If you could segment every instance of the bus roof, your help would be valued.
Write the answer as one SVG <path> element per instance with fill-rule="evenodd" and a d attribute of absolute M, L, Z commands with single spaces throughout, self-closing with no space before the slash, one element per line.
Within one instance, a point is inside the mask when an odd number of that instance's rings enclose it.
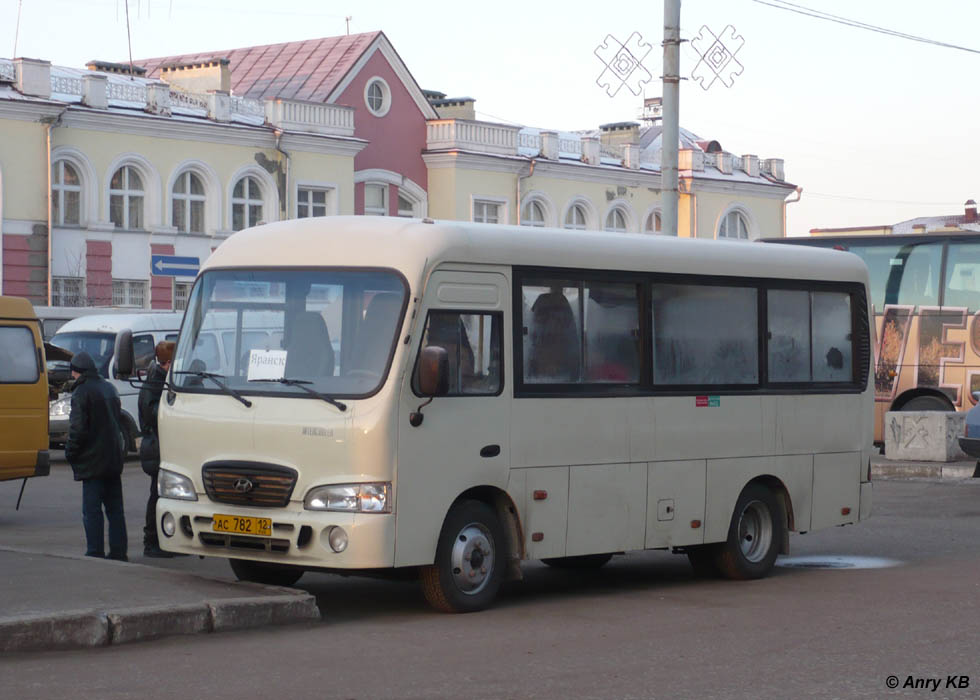
<path fill-rule="evenodd" d="M 17 320 L 37 320 L 37 316 L 32 306 L 28 300 L 24 298 L 11 296 L 0 296 L 0 319 Z"/>
<path fill-rule="evenodd" d="M 71 320 L 59 328 L 58 334 L 69 332 L 96 332 L 115 333 L 123 329 L 131 329 L 134 333 L 153 330 L 171 330 L 175 332 L 179 330 L 183 313 L 131 313 L 87 315 Z"/>
<path fill-rule="evenodd" d="M 599 231 L 580 231 L 507 225 L 365 216 L 336 216 L 283 221 L 243 230 L 226 239 L 201 268 L 205 270 L 219 268 L 292 267 L 326 266 L 392 268 L 402 271 L 410 280 L 435 266 L 446 263 L 516 265 L 679 273 L 686 274 L 866 282 L 867 272 L 863 262 L 853 254 L 796 246 L 755 245 L 744 241 L 715 241 Z"/>

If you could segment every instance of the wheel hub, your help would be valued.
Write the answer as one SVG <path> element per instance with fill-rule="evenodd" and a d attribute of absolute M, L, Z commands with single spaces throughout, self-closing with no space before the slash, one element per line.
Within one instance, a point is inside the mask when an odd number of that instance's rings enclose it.
<path fill-rule="evenodd" d="M 486 586 L 493 570 L 495 556 L 492 538 L 488 530 L 480 523 L 471 523 L 463 528 L 456 537 L 453 547 L 451 560 L 453 579 L 458 589 L 465 594 L 474 595 L 478 593 Z"/>
<path fill-rule="evenodd" d="M 765 559 L 771 548 L 773 534 L 771 517 L 768 509 L 765 504 L 760 501 L 752 501 L 745 506 L 740 516 L 738 526 L 739 543 L 742 554 L 748 561 L 756 563 Z"/>

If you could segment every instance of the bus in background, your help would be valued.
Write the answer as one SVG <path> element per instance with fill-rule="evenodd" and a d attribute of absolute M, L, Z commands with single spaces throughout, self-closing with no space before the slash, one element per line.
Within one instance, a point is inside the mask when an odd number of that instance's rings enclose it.
<path fill-rule="evenodd" d="M 83 315 L 62 325 L 49 343 L 72 354 L 85 350 L 92 356 L 100 375 L 114 384 L 121 398 L 124 436 L 123 442 L 127 453 L 136 450 L 136 439 L 139 435 L 138 408 L 138 390 L 127 381 L 117 379 L 114 370 L 114 352 L 117 335 L 122 330 L 131 330 L 137 370 L 145 370 L 153 359 L 155 345 L 162 340 L 176 340 L 183 312 L 134 312 L 123 313 Z M 71 398 L 69 393 L 63 393 L 51 401 L 49 408 L 49 425 L 50 443 L 54 446 L 62 446 L 68 438 Z M 47 369 L 52 376 L 65 374 L 67 362 L 49 361 Z"/>
<path fill-rule="evenodd" d="M 503 581 L 521 578 L 521 561 L 537 558 L 555 567 L 596 568 L 626 550 L 665 549 L 687 555 L 696 570 L 741 579 L 764 577 L 789 545 L 789 534 L 854 523 L 870 516 L 873 393 L 867 271 L 858 258 L 825 251 L 724 242 L 549 229 L 380 217 L 327 217 L 280 222 L 245 230 L 226 240 L 206 262 L 191 292 L 159 418 L 161 455 L 157 517 L 161 548 L 170 551 L 227 558 L 240 579 L 290 586 L 307 570 L 415 574 L 430 605 L 442 611 L 469 612 L 489 606 Z M 200 340 L 217 327 L 235 352 L 222 356 Z"/>
<path fill-rule="evenodd" d="M 968 410 L 978 403 L 973 393 L 980 390 L 980 234 L 960 233 L 930 233 L 926 234 L 850 235 L 773 239 L 769 242 L 834 249 L 856 254 L 867 265 L 876 332 L 874 375 L 875 401 L 875 441 L 884 442 L 884 416 L 889 411 L 943 411 Z"/>
<path fill-rule="evenodd" d="M 40 324 L 29 301 L 21 298 L 0 295 L 0 481 L 49 475 L 49 468 L 47 408 L 48 404 L 48 389 Z"/>

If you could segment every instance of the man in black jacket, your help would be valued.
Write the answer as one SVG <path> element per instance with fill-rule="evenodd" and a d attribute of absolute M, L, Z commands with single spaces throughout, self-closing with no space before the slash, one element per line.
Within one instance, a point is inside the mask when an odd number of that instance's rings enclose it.
<path fill-rule="evenodd" d="M 144 529 L 144 557 L 166 558 L 173 557 L 173 553 L 160 549 L 156 521 L 156 506 L 158 498 L 157 481 L 160 463 L 160 454 L 157 417 L 159 405 L 167 373 L 171 364 L 175 343 L 171 341 L 160 341 L 155 348 L 155 361 L 150 367 L 145 381 L 140 391 L 138 400 L 139 418 L 142 437 L 140 448 L 141 469 L 151 478 L 150 491 L 146 508 L 146 517 Z"/>
<path fill-rule="evenodd" d="M 83 522 L 87 543 L 86 556 L 105 557 L 103 507 L 109 523 L 109 559 L 127 561 L 127 534 L 124 516 L 121 477 L 123 466 L 123 439 L 120 397 L 114 387 L 99 375 L 92 357 L 84 351 L 73 356 L 70 366 L 75 385 L 72 392 L 68 439 L 65 448 L 65 456 L 72 468 L 75 480 L 83 483 Z"/>

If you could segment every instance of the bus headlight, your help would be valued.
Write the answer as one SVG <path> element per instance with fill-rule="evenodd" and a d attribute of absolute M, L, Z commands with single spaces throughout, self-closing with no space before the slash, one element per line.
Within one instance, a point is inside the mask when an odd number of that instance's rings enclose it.
<path fill-rule="evenodd" d="M 307 494 L 304 500 L 304 508 L 312 510 L 376 513 L 391 513 L 390 497 L 391 483 L 386 481 L 381 483 L 345 484 L 321 486 L 311 489 Z"/>
<path fill-rule="evenodd" d="M 194 488 L 193 483 L 190 478 L 165 469 L 160 468 L 158 475 L 158 497 L 182 500 L 194 501 L 198 500 Z"/>
<path fill-rule="evenodd" d="M 71 396 L 65 396 L 49 403 L 49 417 L 51 418 L 62 417 L 70 415 L 71 401 Z"/>

